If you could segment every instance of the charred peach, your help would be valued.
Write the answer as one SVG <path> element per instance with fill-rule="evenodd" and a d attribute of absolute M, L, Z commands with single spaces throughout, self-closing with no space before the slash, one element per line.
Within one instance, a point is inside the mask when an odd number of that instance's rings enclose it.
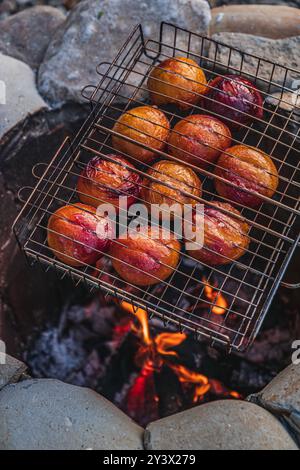
<path fill-rule="evenodd" d="M 222 152 L 231 145 L 231 132 L 227 126 L 217 119 L 206 115 L 192 115 L 178 122 L 172 130 L 169 137 L 168 146 L 170 154 L 178 158 L 183 162 L 187 162 L 200 168 L 204 168 L 209 164 L 213 164 Z"/>
<path fill-rule="evenodd" d="M 48 244 L 56 257 L 61 261 L 69 265 L 76 267 L 87 264 L 92 265 L 108 250 L 111 240 L 113 232 L 111 224 L 109 220 L 105 218 L 97 216 L 95 208 L 81 203 L 63 206 L 54 212 L 51 216 L 48 222 L 47 238 Z"/>
<path fill-rule="evenodd" d="M 194 196 L 201 197 L 202 191 L 201 181 L 195 173 L 195 172 L 185 165 L 181 165 L 171 161 L 164 160 L 156 163 L 148 172 L 148 176 L 144 178 L 141 193 L 142 198 L 149 204 L 166 204 L 170 206 L 178 204 L 182 207 L 187 204 L 194 205 L 198 202 L 194 198 Z"/>
<path fill-rule="evenodd" d="M 141 106 L 132 109 L 119 117 L 112 130 L 120 135 L 112 135 L 112 141 L 114 148 L 122 152 L 131 157 L 136 161 L 143 163 L 151 162 L 157 155 L 156 151 L 163 151 L 169 134 L 170 125 L 168 120 L 164 113 L 155 107 L 151 106 Z M 130 140 L 121 137 L 126 137 Z"/>
<path fill-rule="evenodd" d="M 254 208 L 260 205 L 264 200 L 259 196 L 261 195 L 271 198 L 276 191 L 278 184 L 278 172 L 273 162 L 269 156 L 262 151 L 256 148 L 243 145 L 237 145 L 228 149 L 220 156 L 215 170 L 215 174 L 227 180 L 227 183 L 215 178 L 215 186 L 218 194 L 239 204 Z"/>
<path fill-rule="evenodd" d="M 135 167 L 125 159 L 117 155 L 109 154 L 106 158 L 102 157 L 95 157 L 90 160 L 82 172 L 78 180 L 77 189 L 79 199 L 84 203 L 97 207 L 101 204 L 108 203 L 117 207 L 119 203 L 119 197 L 127 197 L 127 207 L 133 204 L 139 195 L 140 189 L 141 178 L 135 170 Z"/>
<path fill-rule="evenodd" d="M 239 211 L 232 207 L 229 203 L 213 202 L 211 206 L 205 206 L 204 211 L 204 243 L 203 247 L 189 251 L 190 255 L 201 262 L 210 265 L 224 265 L 238 259 L 245 254 L 250 242 L 248 234 L 249 227 L 245 220 L 236 217 L 241 217 Z M 223 208 L 227 212 L 222 212 Z"/>
<path fill-rule="evenodd" d="M 158 106 L 170 103 L 174 103 L 180 108 L 184 110 L 188 109 L 199 101 L 202 95 L 207 92 L 207 81 L 204 73 L 202 69 L 194 60 L 183 57 L 177 57 L 165 60 L 155 67 L 150 74 L 147 84 L 152 102 Z"/>
<path fill-rule="evenodd" d="M 172 273 L 178 264 L 180 255 L 180 244 L 173 234 L 170 234 L 160 227 L 141 227 L 140 232 L 129 232 L 126 239 L 118 239 L 112 242 L 110 253 L 113 259 L 112 263 L 118 274 L 126 281 L 134 285 L 143 286 L 147 286 L 155 284 L 168 278 Z"/>

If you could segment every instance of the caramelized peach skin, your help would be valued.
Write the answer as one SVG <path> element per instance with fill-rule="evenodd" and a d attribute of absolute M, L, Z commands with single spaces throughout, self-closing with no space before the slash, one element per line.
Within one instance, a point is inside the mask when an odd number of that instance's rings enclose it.
<path fill-rule="evenodd" d="M 210 89 L 206 96 L 210 99 L 204 99 L 206 109 L 216 114 L 221 119 L 225 120 L 230 128 L 237 129 L 243 126 L 251 124 L 256 119 L 262 119 L 263 115 L 263 100 L 259 91 L 251 81 L 243 77 L 236 75 L 227 75 L 225 76 L 220 76 L 209 82 Z"/>
<path fill-rule="evenodd" d="M 47 238 L 48 244 L 56 258 L 65 263 L 71 266 L 78 267 L 87 264 L 92 265 L 108 250 L 113 232 L 109 220 L 97 216 L 94 207 L 79 203 L 73 205 L 67 205 L 60 208 L 52 214 L 48 222 Z"/>
<path fill-rule="evenodd" d="M 97 207 L 101 204 L 108 203 L 118 207 L 119 201 L 119 197 L 127 197 L 127 208 L 137 200 L 140 191 L 141 177 L 135 171 L 134 166 L 125 159 L 116 155 L 110 154 L 108 159 L 97 157 L 92 158 L 82 172 L 78 179 L 77 188 L 78 196 L 81 202 Z"/>
<path fill-rule="evenodd" d="M 237 145 L 228 149 L 220 156 L 215 170 L 215 174 L 227 180 L 229 184 L 225 183 L 221 180 L 215 179 L 215 186 L 218 194 L 240 205 L 255 208 L 265 201 L 259 196 L 260 194 L 269 198 L 273 196 L 278 186 L 278 172 L 271 158 L 259 149 L 242 145 Z"/>
<path fill-rule="evenodd" d="M 163 229 L 156 227 L 142 227 L 140 233 L 132 235 L 129 234 L 127 239 L 120 239 L 113 241 L 110 250 L 110 254 L 112 258 L 113 267 L 122 278 L 131 284 L 141 286 L 147 286 L 155 284 L 168 278 L 176 267 L 179 261 L 180 253 L 180 244 L 173 235 L 169 237 Z"/>
<path fill-rule="evenodd" d="M 191 59 L 183 57 L 177 57 L 164 60 L 158 66 L 154 67 L 150 74 L 147 85 L 149 90 L 151 101 L 158 106 L 170 103 L 175 103 L 181 110 L 187 110 L 199 101 L 202 95 L 207 92 L 207 81 L 203 71 L 196 62 Z"/>
<path fill-rule="evenodd" d="M 167 139 L 169 134 L 170 124 L 167 118 L 163 112 L 152 106 L 141 106 L 132 109 L 121 115 L 113 127 L 113 131 L 135 141 L 136 143 L 131 142 L 118 135 L 112 135 L 112 141 L 114 148 L 133 158 L 136 162 L 146 163 L 151 162 L 154 158 L 158 156 L 157 151 L 162 151 L 165 147 Z M 149 148 L 138 145 L 139 142 Z"/>
<path fill-rule="evenodd" d="M 204 211 L 204 244 L 203 248 L 192 250 L 188 252 L 191 256 L 203 263 L 207 264 L 211 266 L 218 265 L 224 265 L 228 264 L 244 255 L 249 245 L 250 241 L 248 234 L 249 230 L 249 226 L 245 221 L 235 218 L 234 215 L 241 215 L 238 211 L 229 204 L 215 201 L 213 203 L 214 207 L 209 206 L 205 206 Z M 220 207 L 230 212 L 232 216 L 221 211 Z"/>
<path fill-rule="evenodd" d="M 198 202 L 192 196 L 201 197 L 202 191 L 202 187 L 201 182 L 196 174 L 187 166 L 178 164 L 174 162 L 164 160 L 156 163 L 153 167 L 148 170 L 149 177 L 144 178 L 141 191 L 141 196 L 149 205 L 154 204 L 166 204 L 170 206 L 179 203 L 183 211 L 183 205 L 186 204 L 194 205 Z M 163 185 L 161 182 L 165 182 L 168 186 Z"/>
<path fill-rule="evenodd" d="M 183 162 L 187 162 L 200 168 L 205 168 L 209 164 L 215 163 L 217 159 L 223 151 L 231 145 L 231 133 L 228 127 L 219 120 L 207 115 L 192 115 L 178 122 L 172 130 L 169 137 L 168 144 L 169 153 L 179 159 Z"/>

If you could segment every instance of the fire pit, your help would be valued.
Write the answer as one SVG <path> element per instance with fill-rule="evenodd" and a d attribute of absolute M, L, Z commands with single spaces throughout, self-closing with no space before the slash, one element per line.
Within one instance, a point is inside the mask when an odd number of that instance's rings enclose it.
<path fill-rule="evenodd" d="M 134 29 L 113 63 L 98 65 L 100 83 L 96 86 L 88 86 L 83 92 L 91 104 L 91 113 L 74 140 L 66 139 L 48 165 L 44 163 L 34 165 L 33 175 L 38 181 L 35 187 L 22 188 L 19 195 L 25 205 L 14 226 L 19 245 L 38 276 L 50 284 L 54 299 L 49 295 L 49 305 L 42 312 L 39 307 L 40 321 L 20 331 L 21 353 L 34 378 L 56 378 L 68 383 L 92 388 L 111 401 L 142 426 L 159 419 L 207 402 L 225 398 L 242 399 L 261 390 L 290 362 L 291 344 L 300 331 L 297 315 L 298 293 L 289 296 L 285 287 L 297 287 L 282 281 L 299 242 L 297 227 L 299 212 L 298 188 L 299 178 L 298 154 L 300 150 L 298 132 L 294 132 L 295 117 L 292 110 L 287 116 L 280 108 L 284 93 L 289 89 L 291 69 L 251 56 L 257 63 L 256 75 L 247 73 L 247 54 L 243 54 L 239 70 L 231 65 L 231 59 L 237 51 L 228 47 L 227 63 L 217 61 L 218 42 L 162 22 L 159 40 L 145 40 L 140 25 Z M 55 258 L 47 243 L 46 232 L 48 219 L 58 207 L 67 204 L 77 207 L 76 187 L 79 176 L 92 156 L 100 156 L 109 161 L 112 150 L 111 136 L 118 134 L 112 128 L 119 116 L 126 111 L 147 103 L 146 80 L 155 65 L 166 58 L 183 55 L 197 61 L 211 79 L 221 74 L 241 74 L 259 87 L 264 97 L 264 116 L 234 132 L 232 137 L 236 143 L 254 146 L 270 154 L 278 167 L 280 183 L 273 199 L 268 199 L 256 209 L 239 207 L 250 226 L 251 244 L 243 258 L 228 265 L 216 268 L 194 261 L 185 251 L 176 270 L 168 280 L 147 288 L 128 284 L 117 276 L 109 257 L 102 258 L 96 266 L 87 264 L 80 268 L 71 267 Z M 209 169 L 200 169 L 204 194 L 198 200 L 209 205 L 216 196 L 212 182 L 213 174 Z M 172 124 L 187 115 L 168 105 L 163 109 Z M 276 104 L 267 104 L 270 92 L 278 94 Z M 203 106 L 198 104 L 188 114 L 203 112 Z M 136 172 L 145 177 L 146 165 Z M 160 157 L 171 158 L 165 152 L 159 151 Z"/>

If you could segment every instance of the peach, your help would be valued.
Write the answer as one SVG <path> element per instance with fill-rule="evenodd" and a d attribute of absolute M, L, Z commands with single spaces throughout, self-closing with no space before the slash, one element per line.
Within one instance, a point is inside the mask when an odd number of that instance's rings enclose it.
<path fill-rule="evenodd" d="M 244 255 L 249 245 L 250 241 L 248 234 L 249 230 L 249 226 L 246 222 L 235 217 L 235 215 L 240 216 L 240 212 L 229 204 L 220 202 L 214 201 L 212 206 L 205 206 L 204 211 L 204 244 L 202 248 L 187 251 L 190 255 L 201 262 L 212 266 L 217 265 L 226 265 Z M 220 210 L 222 208 L 230 212 L 232 216 Z"/>
<path fill-rule="evenodd" d="M 105 218 L 97 216 L 95 208 L 81 203 L 63 206 L 54 212 L 49 219 L 48 223 L 47 236 L 48 245 L 59 260 L 71 266 L 78 267 L 86 264 L 92 265 L 108 250 L 113 233 L 111 224 L 109 220 Z"/>
<path fill-rule="evenodd" d="M 263 98 L 259 91 L 251 81 L 241 76 L 235 75 L 229 75 L 225 76 L 220 76 L 209 82 L 211 88 L 207 95 L 208 99 L 205 100 L 206 108 L 224 119 L 232 129 L 238 129 L 246 125 L 250 125 L 254 120 L 263 118 Z"/>
<path fill-rule="evenodd" d="M 140 190 L 141 178 L 135 170 L 134 166 L 125 159 L 117 155 L 110 154 L 108 159 L 101 157 L 95 157 L 90 160 L 79 177 L 77 185 L 78 196 L 81 202 L 97 207 L 101 204 L 108 203 L 117 207 L 119 203 L 119 197 L 123 197 L 127 196 L 127 207 L 133 204 L 139 195 Z"/>
<path fill-rule="evenodd" d="M 142 226 L 139 232 L 128 231 L 127 239 L 118 239 L 112 242 L 110 250 L 110 254 L 112 258 L 113 267 L 124 280 L 134 285 L 143 286 L 147 286 L 155 284 L 168 278 L 179 263 L 180 255 L 180 244 L 174 235 L 157 226 L 152 227 L 148 226 Z"/>
<path fill-rule="evenodd" d="M 114 148 L 142 163 L 146 163 L 150 162 L 157 156 L 156 152 L 164 149 L 169 134 L 170 124 L 164 113 L 155 107 L 151 106 L 141 106 L 132 109 L 121 115 L 114 125 L 113 130 L 121 135 L 112 135 L 112 141 Z M 123 138 L 122 135 L 133 140 L 134 142 L 129 141 Z M 139 143 L 148 147 L 149 149 L 137 144 Z"/>
<path fill-rule="evenodd" d="M 197 175 L 189 167 L 170 161 L 164 160 L 156 163 L 153 167 L 148 170 L 148 175 L 153 178 L 146 177 L 144 178 L 141 191 L 142 198 L 149 204 L 167 204 L 171 206 L 175 204 L 179 204 L 182 206 L 186 204 L 194 205 L 198 202 L 192 196 L 201 197 L 202 191 L 202 187 L 201 182 Z M 166 182 L 168 186 L 161 184 Z"/>
<path fill-rule="evenodd" d="M 205 75 L 202 69 L 194 60 L 184 57 L 169 58 L 162 62 L 151 71 L 147 84 L 150 95 L 151 101 L 158 106 L 170 103 L 175 103 L 181 110 L 187 110 L 195 104 L 201 99 L 201 95 L 205 94 L 208 90 L 206 86 L 207 82 Z"/>
<path fill-rule="evenodd" d="M 228 127 L 223 123 L 217 119 L 210 116 L 209 115 L 192 115 L 178 122 L 172 130 L 169 137 L 168 143 L 168 147 L 170 154 L 178 158 L 183 162 L 187 162 L 200 168 L 204 168 L 209 164 L 215 163 L 217 159 L 223 151 L 231 145 L 231 133 Z"/>
<path fill-rule="evenodd" d="M 216 175 L 226 179 L 228 184 L 215 178 L 215 186 L 218 194 L 228 199 L 241 205 L 253 208 L 258 207 L 263 201 L 260 195 L 266 196 L 272 198 L 278 186 L 278 172 L 273 162 L 269 156 L 259 149 L 242 145 L 237 145 L 227 149 L 218 160 L 215 172 Z"/>

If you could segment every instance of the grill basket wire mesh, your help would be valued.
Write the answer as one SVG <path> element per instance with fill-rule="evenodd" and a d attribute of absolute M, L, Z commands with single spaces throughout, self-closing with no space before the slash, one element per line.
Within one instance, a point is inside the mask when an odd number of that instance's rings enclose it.
<path fill-rule="evenodd" d="M 161 318 L 166 326 L 170 323 L 181 331 L 193 332 L 196 337 L 206 337 L 212 345 L 219 344 L 230 350 L 245 350 L 256 336 L 299 241 L 295 226 L 299 218 L 299 155 L 300 151 L 299 127 L 294 109 L 282 113 L 281 106 L 298 72 L 264 59 L 243 53 L 230 47 L 167 23 L 161 23 L 159 40 L 149 39 L 145 41 L 140 24 L 133 30 L 112 63 L 102 63 L 96 68 L 101 78 L 97 86 L 87 86 L 82 93 L 90 100 L 91 112 L 73 141 L 66 139 L 48 165 L 41 163 L 34 166 L 33 173 L 38 181 L 34 188 L 22 188 L 21 198 L 25 200 L 25 204 L 14 225 L 14 231 L 20 246 L 30 262 L 40 262 L 47 270 L 53 266 L 60 278 L 70 274 L 76 284 L 83 282 L 92 290 L 99 287 L 120 301 L 124 300 L 132 304 L 133 308 L 140 307 L 146 309 L 150 317 L 155 315 Z M 280 183 L 273 199 L 266 198 L 258 209 L 237 206 L 249 224 L 251 244 L 242 258 L 225 266 L 212 267 L 195 262 L 183 249 L 178 267 L 167 280 L 151 287 L 143 288 L 131 285 L 121 280 L 111 268 L 108 254 L 98 267 L 86 265 L 80 268 L 70 267 L 58 260 L 48 246 L 46 231 L 48 218 L 60 206 L 77 203 L 76 185 L 78 177 L 89 160 L 96 155 L 111 161 L 110 153 L 118 153 L 127 158 L 126 154 L 113 149 L 111 143 L 112 127 L 121 114 L 135 107 L 149 103 L 146 84 L 149 74 L 155 65 L 167 57 L 186 56 L 196 61 L 204 70 L 209 79 L 225 74 L 240 74 L 258 86 L 264 98 L 264 118 L 255 120 L 251 126 L 243 126 L 241 130 L 233 133 L 233 144 L 240 143 L 257 147 L 271 156 L 278 170 Z M 202 198 L 194 198 L 199 202 L 209 205 L 212 199 L 231 202 L 216 195 L 212 182 L 213 173 L 209 170 L 202 170 L 183 162 L 193 168 L 202 179 L 203 191 Z M 179 120 L 191 114 L 207 114 L 200 104 L 196 104 L 188 112 L 182 113 L 174 106 L 161 107 L 173 126 Z M 208 299 L 204 291 L 208 284 L 215 287 L 215 292 L 226 297 L 227 305 L 224 315 L 217 315 L 212 311 L 219 296 Z M 137 165 L 137 172 L 144 177 L 149 165 Z M 270 93 L 277 97 L 271 107 L 266 106 Z M 177 160 L 165 152 L 159 152 L 161 158 Z"/>

